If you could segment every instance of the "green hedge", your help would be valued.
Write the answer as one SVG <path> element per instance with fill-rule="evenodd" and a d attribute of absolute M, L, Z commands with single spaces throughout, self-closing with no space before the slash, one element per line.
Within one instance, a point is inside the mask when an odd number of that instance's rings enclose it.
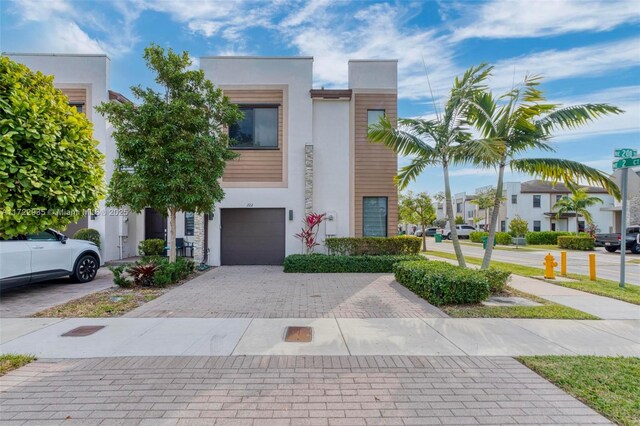
<path fill-rule="evenodd" d="M 327 238 L 324 243 L 328 249 L 330 254 L 339 255 L 349 255 L 353 256 L 366 255 L 414 255 L 420 253 L 421 243 L 421 238 L 413 236 L 399 236 L 395 237 L 359 237 Z"/>
<path fill-rule="evenodd" d="M 92 229 L 88 228 L 84 228 L 78 230 L 73 236 L 74 239 L 84 240 L 89 241 L 93 243 L 100 248 L 101 243 L 99 230 Z"/>
<path fill-rule="evenodd" d="M 352 256 L 332 255 L 316 254 L 308 255 L 295 254 L 286 257 L 284 263 L 284 271 L 292 273 L 386 273 L 392 272 L 394 264 L 401 261 L 407 261 L 412 260 L 416 261 L 424 258 L 418 255 L 402 255 Z"/>
<path fill-rule="evenodd" d="M 539 232 L 529 232 L 525 235 L 526 241 L 528 245 L 558 245 L 557 239 L 561 236 L 569 236 L 573 234 L 569 232 L 559 231 L 541 231 Z"/>
<path fill-rule="evenodd" d="M 493 268 L 489 268 L 484 270 L 479 270 L 479 272 L 483 273 L 488 280 L 489 284 L 490 293 L 495 294 L 504 291 L 510 279 L 511 273 L 506 271 L 500 270 Z"/>
<path fill-rule="evenodd" d="M 165 251 L 165 241 L 161 239 L 147 239 L 139 242 L 138 249 L 140 256 L 152 256 L 163 255 Z"/>
<path fill-rule="evenodd" d="M 497 244 L 502 245 L 511 245 L 512 243 L 512 236 L 510 233 L 506 232 L 497 232 L 496 235 L 496 240 Z"/>
<path fill-rule="evenodd" d="M 471 241 L 477 243 L 482 243 L 482 238 L 484 237 L 488 237 L 488 232 L 482 231 L 472 231 L 469 236 Z"/>
<path fill-rule="evenodd" d="M 578 250 L 594 250 L 595 242 L 593 238 L 589 236 L 562 236 L 557 239 L 559 248 Z"/>
<path fill-rule="evenodd" d="M 433 305 L 468 304 L 478 303 L 488 298 L 490 291 L 489 279 L 485 273 L 474 269 L 464 268 L 444 262 L 423 260 L 417 261 L 400 262 L 394 265 L 393 270 L 397 281 Z"/>

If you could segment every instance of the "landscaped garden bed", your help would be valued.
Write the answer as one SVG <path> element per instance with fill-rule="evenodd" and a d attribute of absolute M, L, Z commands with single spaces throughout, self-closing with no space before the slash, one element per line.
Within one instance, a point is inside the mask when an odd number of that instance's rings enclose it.
<path fill-rule="evenodd" d="M 518 360 L 559 387 L 616 423 L 624 426 L 640 425 L 640 393 L 637 388 L 640 381 L 640 358 L 634 357 L 563 356 L 534 356 L 532 357 L 519 357 Z"/>
<path fill-rule="evenodd" d="M 11 371 L 21 367 L 35 360 L 36 358 L 30 355 L 8 354 L 2 354 L 0 357 L 0 377 Z"/>

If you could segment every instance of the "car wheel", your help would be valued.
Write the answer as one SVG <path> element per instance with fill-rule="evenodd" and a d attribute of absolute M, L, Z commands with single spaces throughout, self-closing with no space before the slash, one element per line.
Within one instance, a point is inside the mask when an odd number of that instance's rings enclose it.
<path fill-rule="evenodd" d="M 95 257 L 90 255 L 83 255 L 76 263 L 75 269 L 72 276 L 71 276 L 73 280 L 77 282 L 84 283 L 91 281 L 96 277 L 97 271 L 99 267 L 98 263 Z"/>
<path fill-rule="evenodd" d="M 448 240 L 452 240 L 452 235 L 450 232 L 448 235 L 447 233 L 447 238 Z"/>
<path fill-rule="evenodd" d="M 613 247 L 605 247 L 605 249 L 607 252 L 614 253 L 617 251 L 617 248 Z"/>
<path fill-rule="evenodd" d="M 640 246 L 639 244 L 636 244 L 631 248 L 631 252 L 634 254 L 640 254 Z"/>

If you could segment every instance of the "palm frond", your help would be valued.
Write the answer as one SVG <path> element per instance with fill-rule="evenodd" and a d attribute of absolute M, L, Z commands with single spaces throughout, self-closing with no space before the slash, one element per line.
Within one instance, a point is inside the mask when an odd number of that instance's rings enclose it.
<path fill-rule="evenodd" d="M 578 162 L 574 161 L 551 158 L 527 158 L 525 159 L 512 160 L 510 163 L 511 170 L 530 174 L 556 183 L 561 181 L 567 185 L 577 185 L 581 181 L 587 182 L 587 184 L 604 188 L 610 194 L 620 200 L 621 195 L 620 190 L 616 184 L 608 175 L 601 171 Z"/>
<path fill-rule="evenodd" d="M 413 158 L 410 164 L 401 168 L 398 174 L 395 179 L 397 185 L 400 190 L 404 189 L 422 173 L 426 167 L 431 166 L 437 164 L 436 159 L 421 157 Z"/>
<path fill-rule="evenodd" d="M 368 137 L 371 142 L 381 143 L 390 148 L 399 155 L 408 156 L 418 155 L 421 156 L 433 156 L 435 152 L 434 148 L 430 146 L 424 141 L 419 138 L 416 134 L 422 134 L 423 127 L 427 126 L 427 123 L 421 123 L 413 119 L 408 131 L 395 128 L 388 117 L 381 117 L 379 121 L 369 126 L 368 133 Z M 406 123 L 409 120 L 401 120 Z"/>
<path fill-rule="evenodd" d="M 544 117 L 536 122 L 536 125 L 547 134 L 556 129 L 573 129 L 586 124 L 602 116 L 609 114 L 620 114 L 625 111 L 613 105 L 602 103 L 600 104 L 587 104 L 571 106 L 554 110 Z"/>
<path fill-rule="evenodd" d="M 502 139 L 496 138 L 484 138 L 471 140 L 462 144 L 453 151 L 451 157 L 454 163 L 459 164 L 472 164 L 487 167 L 495 166 L 505 161 L 508 148 Z"/>

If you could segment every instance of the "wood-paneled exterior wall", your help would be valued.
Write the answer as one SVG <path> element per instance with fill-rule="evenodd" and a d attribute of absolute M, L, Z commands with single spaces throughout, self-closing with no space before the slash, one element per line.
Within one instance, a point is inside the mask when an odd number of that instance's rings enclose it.
<path fill-rule="evenodd" d="M 59 89 L 69 98 L 69 103 L 74 105 L 81 104 L 82 106 L 82 112 L 86 114 L 86 110 L 87 92 L 85 88 L 63 88 Z"/>
<path fill-rule="evenodd" d="M 282 90 L 224 90 L 224 94 L 233 102 L 239 104 L 278 104 L 278 149 L 259 149 L 255 150 L 237 149 L 240 157 L 227 163 L 223 177 L 223 182 L 283 182 L 283 132 L 284 122 L 283 118 L 284 110 Z"/>
<path fill-rule="evenodd" d="M 397 173 L 397 155 L 390 149 L 380 144 L 373 144 L 368 141 L 367 133 L 368 121 L 368 110 L 385 110 L 385 114 L 395 126 L 397 119 L 397 95 L 393 93 L 374 94 L 370 93 L 356 93 L 354 101 L 354 123 L 355 127 L 354 142 L 354 208 L 355 236 L 363 236 L 363 197 L 387 197 L 387 236 L 393 236 L 397 234 L 398 201 L 398 194 L 394 179 Z"/>

